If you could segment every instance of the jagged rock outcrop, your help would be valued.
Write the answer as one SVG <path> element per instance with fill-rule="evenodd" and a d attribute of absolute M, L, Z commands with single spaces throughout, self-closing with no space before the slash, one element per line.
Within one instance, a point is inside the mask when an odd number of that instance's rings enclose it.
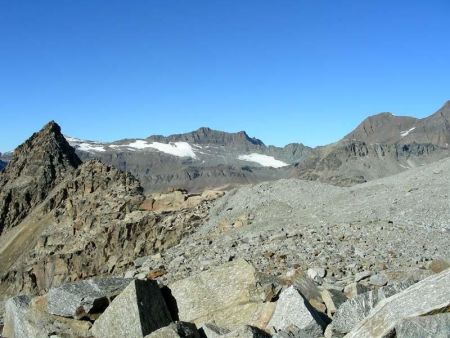
<path fill-rule="evenodd" d="M 83 164 L 54 189 L 51 194 L 33 216 L 42 215 L 52 217 L 45 224 L 45 229 L 35 238 L 37 242 L 29 252 L 21 253 L 21 258 L 3 275 L 2 282 L 14 286 L 14 292 L 42 292 L 63 282 L 104 275 L 124 270 L 131 265 L 136 257 L 154 253 L 179 243 L 180 239 L 192 231 L 205 217 L 207 210 L 203 204 L 190 209 L 168 213 L 158 213 L 138 210 L 144 199 L 139 182 L 130 175 L 96 161 L 88 161 Z"/>
<path fill-rule="evenodd" d="M 43 202 L 54 187 L 63 180 L 79 166 L 81 161 L 75 153 L 74 149 L 70 146 L 61 133 L 60 127 L 53 121 L 44 126 L 42 130 L 34 134 L 14 151 L 12 159 L 4 172 L 0 173 L 0 234 L 8 229 L 18 225 L 34 207 Z"/>

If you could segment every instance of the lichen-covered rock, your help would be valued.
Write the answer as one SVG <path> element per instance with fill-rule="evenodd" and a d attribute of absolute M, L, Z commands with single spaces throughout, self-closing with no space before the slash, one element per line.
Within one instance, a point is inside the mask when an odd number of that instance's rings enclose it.
<path fill-rule="evenodd" d="M 234 329 L 245 324 L 253 324 L 266 316 L 270 318 L 270 314 L 273 304 L 262 304 L 265 297 L 264 291 L 258 288 L 256 271 L 253 266 L 240 259 L 215 268 L 173 283 L 169 287 L 177 303 L 180 320 L 194 322 L 200 326 L 208 322 L 215 322 L 218 326 L 229 329 Z M 257 326 L 264 326 L 263 321 Z"/>
<path fill-rule="evenodd" d="M 180 322 L 175 322 L 163 328 L 159 329 L 148 335 L 144 338 L 200 338 L 200 335 L 194 323 Z"/>
<path fill-rule="evenodd" d="M 284 331 L 289 331 L 293 326 L 299 329 L 304 329 L 317 328 L 317 330 L 313 330 L 321 336 L 323 331 L 321 327 L 324 324 L 318 314 L 301 294 L 292 286 L 282 292 L 276 304 L 275 311 L 267 326 L 269 330 L 273 332 Z"/>
<path fill-rule="evenodd" d="M 410 281 L 391 285 L 380 288 L 376 290 L 370 291 L 352 298 L 343 303 L 337 310 L 333 319 L 333 327 L 335 331 L 342 333 L 347 333 L 368 315 L 369 313 L 380 301 L 406 289 L 414 283 Z"/>
<path fill-rule="evenodd" d="M 450 338 L 450 313 L 443 313 L 430 316 L 419 317 L 409 318 L 403 320 L 395 326 L 396 338 L 422 338 L 426 337 L 441 338 Z"/>
<path fill-rule="evenodd" d="M 104 313 L 96 320 L 92 328 L 92 332 L 95 337 L 102 338 L 114 338 L 118 337 L 137 338 L 141 338 L 157 330 L 170 324 L 172 319 L 162 294 L 158 286 L 156 281 L 145 281 L 135 280 L 128 285 L 112 302 L 106 309 Z"/>
<path fill-rule="evenodd" d="M 82 318 L 92 313 L 102 313 L 116 295 L 117 296 L 131 281 L 131 279 L 117 278 L 107 278 L 109 279 L 86 280 L 64 284 L 59 287 L 50 289 L 48 293 L 48 312 L 52 314 L 67 317 Z"/>
<path fill-rule="evenodd" d="M 431 276 L 421 281 L 399 293 L 383 300 L 371 311 L 369 315 L 354 328 L 346 337 L 350 338 L 369 337 L 383 337 L 393 331 L 396 325 L 404 319 L 419 316 L 450 307 L 450 268 L 438 274 Z"/>

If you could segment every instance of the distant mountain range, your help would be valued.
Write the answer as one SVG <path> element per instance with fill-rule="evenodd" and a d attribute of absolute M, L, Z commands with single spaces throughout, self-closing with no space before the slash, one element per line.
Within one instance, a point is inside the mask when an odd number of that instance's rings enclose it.
<path fill-rule="evenodd" d="M 340 141 L 326 146 L 311 148 L 299 143 L 290 144 L 284 147 L 266 146 L 261 140 L 249 137 L 245 131 L 230 133 L 204 128 L 188 133 L 165 136 L 156 135 L 143 139 L 126 139 L 108 143 L 83 140 L 67 136 L 67 140 L 81 160 L 98 159 L 123 171 L 129 172 L 138 178 L 146 191 L 159 191 L 172 187 L 198 191 L 207 188 L 229 187 L 242 184 L 292 177 L 328 182 L 338 185 L 350 185 L 397 173 L 406 169 L 428 163 L 450 155 L 450 100 L 442 108 L 427 118 L 419 119 L 411 117 L 395 116 L 390 113 L 383 113 L 369 117 Z M 10 160 L 11 155 L 1 157 L 0 167 Z"/>

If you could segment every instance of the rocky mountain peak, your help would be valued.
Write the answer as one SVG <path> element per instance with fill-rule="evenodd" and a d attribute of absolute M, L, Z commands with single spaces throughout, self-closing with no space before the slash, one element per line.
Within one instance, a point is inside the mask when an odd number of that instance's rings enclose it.
<path fill-rule="evenodd" d="M 0 176 L 0 233 L 6 228 L 14 226 L 20 222 L 34 206 L 42 202 L 51 190 L 69 173 L 76 169 L 82 162 L 61 133 L 61 129 L 56 122 L 50 121 L 39 132 L 35 133 L 15 150 L 8 165 Z"/>
<path fill-rule="evenodd" d="M 361 141 L 372 144 L 374 143 L 391 144 L 397 143 L 402 136 L 402 134 L 414 127 L 415 123 L 418 121 L 416 118 L 404 116 L 396 116 L 388 112 L 383 112 L 366 118 L 359 126 L 345 137 L 344 140 L 350 140 Z"/>

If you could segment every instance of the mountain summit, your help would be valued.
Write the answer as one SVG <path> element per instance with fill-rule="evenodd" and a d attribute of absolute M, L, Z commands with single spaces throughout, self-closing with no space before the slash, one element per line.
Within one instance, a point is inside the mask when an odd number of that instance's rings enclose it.
<path fill-rule="evenodd" d="M 81 161 L 62 134 L 60 126 L 52 120 L 38 132 L 34 134 L 14 151 L 11 161 L 0 175 L 0 232 L 17 224 L 27 215 L 28 211 L 44 200 L 50 191 L 64 178 L 66 174 L 73 171 L 80 165 Z"/>

